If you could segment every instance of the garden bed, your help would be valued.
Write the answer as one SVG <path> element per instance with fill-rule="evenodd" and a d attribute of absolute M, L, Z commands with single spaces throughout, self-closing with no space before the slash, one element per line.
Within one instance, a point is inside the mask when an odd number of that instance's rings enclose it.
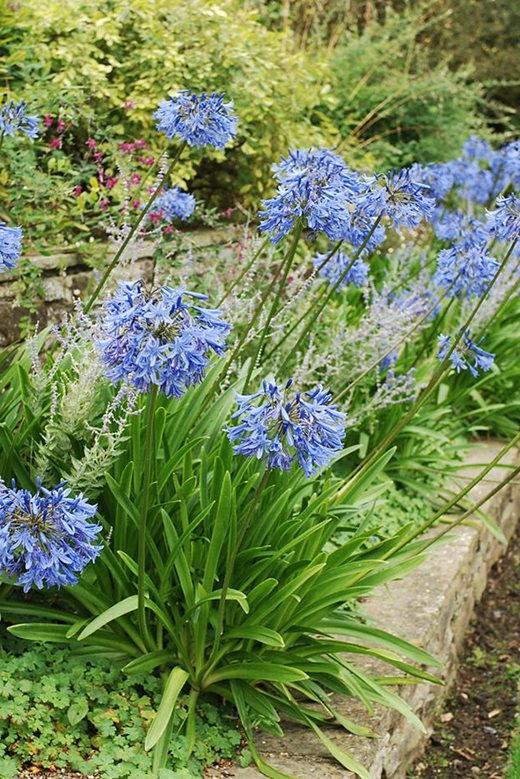
<path fill-rule="evenodd" d="M 357 738 L 337 729 L 327 733 L 338 746 L 351 751 L 365 764 L 373 778 L 403 779 L 412 762 L 423 752 L 430 732 L 438 725 L 438 712 L 457 671 L 459 654 L 476 605 L 484 590 L 491 567 L 504 552 L 504 545 L 479 523 L 457 527 L 447 542 L 434 548 L 419 568 L 403 579 L 378 588 L 363 606 L 365 614 L 378 625 L 419 645 L 441 660 L 444 686 L 421 684 L 402 688 L 401 695 L 425 724 L 427 732 L 422 734 L 396 712 L 386 709 L 377 710 L 369 718 L 359 704 L 349 701 L 339 702 L 338 707 L 344 715 L 368 726 L 381 736 L 369 741 Z M 283 739 L 258 735 L 257 743 L 263 757 L 277 768 L 301 779 L 318 775 L 329 779 L 344 779 L 353 775 L 334 764 L 320 746 L 308 737 L 308 733 L 294 726 L 288 725 Z M 510 485 L 484 505 L 487 514 L 494 518 L 508 539 L 513 535 L 520 511 L 520 487 Z M 489 462 L 500 451 L 500 444 L 491 442 L 476 446 L 471 451 L 463 471 L 469 478 L 478 463 Z M 490 483 L 503 477 L 503 469 L 497 467 L 469 493 L 475 503 L 489 491 Z M 234 775 L 240 779 L 252 779 L 261 775 L 254 767 L 214 772 L 210 776 Z M 504 463 L 518 462 L 519 456 L 517 451 L 504 458 Z M 375 663 L 362 663 L 375 672 Z"/>

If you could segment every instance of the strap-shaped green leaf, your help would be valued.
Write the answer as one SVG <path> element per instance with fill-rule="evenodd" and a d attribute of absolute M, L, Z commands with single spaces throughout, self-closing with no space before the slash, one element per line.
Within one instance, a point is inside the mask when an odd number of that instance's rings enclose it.
<path fill-rule="evenodd" d="M 173 713 L 177 699 L 184 685 L 189 678 L 189 674 L 183 668 L 177 667 L 170 672 L 156 716 L 153 720 L 145 740 L 145 750 L 150 750 L 159 740 L 164 732 Z"/>

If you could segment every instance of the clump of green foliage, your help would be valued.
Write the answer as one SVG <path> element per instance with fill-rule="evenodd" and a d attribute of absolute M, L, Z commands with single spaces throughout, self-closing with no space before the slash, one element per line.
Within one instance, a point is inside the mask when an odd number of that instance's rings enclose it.
<path fill-rule="evenodd" d="M 374 22 L 366 26 L 361 35 L 343 35 L 333 53 L 331 62 L 335 83 L 336 106 L 330 117 L 341 133 L 345 151 L 350 147 L 357 154 L 369 154 L 380 169 L 413 163 L 444 160 L 457 155 L 468 134 L 482 132 L 484 121 L 480 113 L 482 98 L 482 86 L 471 80 L 471 68 L 450 69 L 447 57 L 433 66 L 428 41 L 439 22 L 438 16 L 429 16 L 419 8 L 400 14 L 388 11 L 384 25 Z"/>
<path fill-rule="evenodd" d="M 151 758 L 143 749 L 143 741 L 161 695 L 161 679 L 150 674 L 128 678 L 112 660 L 75 655 L 67 648 L 53 648 L 43 645 L 20 652 L 11 641 L 0 654 L 0 776 L 11 779 L 22 764 L 72 769 L 85 774 L 101 776 L 105 779 L 142 779 L 150 772 Z M 198 738 L 192 758 L 187 759 L 186 738 L 182 735 L 172 736 L 169 752 L 169 767 L 176 770 L 175 777 L 201 776 L 203 767 L 223 758 L 236 758 L 241 738 L 234 721 L 206 701 L 199 708 Z M 180 728 L 188 710 L 182 699 L 175 711 L 174 732 Z M 166 779 L 173 771 L 163 772 Z"/>

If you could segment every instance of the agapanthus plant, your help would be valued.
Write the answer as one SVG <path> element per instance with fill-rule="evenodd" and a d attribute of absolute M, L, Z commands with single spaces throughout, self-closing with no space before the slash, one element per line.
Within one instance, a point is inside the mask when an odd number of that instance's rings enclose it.
<path fill-rule="evenodd" d="M 164 220 L 170 222 L 177 218 L 183 220 L 187 220 L 192 216 L 195 209 L 196 202 L 194 196 L 187 192 L 183 191 L 177 186 L 165 190 L 158 196 L 154 204 L 154 210 L 148 215 L 148 219 L 158 212 Z"/>
<path fill-rule="evenodd" d="M 203 94 L 198 95 L 188 90 L 182 90 L 169 99 L 162 101 L 154 116 L 157 121 L 157 129 L 165 134 L 169 139 L 178 138 L 193 147 L 211 146 L 221 149 L 236 135 L 237 127 L 237 118 L 234 113 L 232 101 L 226 101 L 224 95 L 219 93 Z"/>
<path fill-rule="evenodd" d="M 144 393 L 154 384 L 168 397 L 179 397 L 191 386 L 201 381 L 212 353 L 219 355 L 223 353 L 230 325 L 221 319 L 219 311 L 200 306 L 195 302 L 207 299 L 205 295 L 165 286 L 149 290 L 142 281 L 121 283 L 114 297 L 106 301 L 96 341 L 108 378 L 115 382 L 124 380 Z"/>
<path fill-rule="evenodd" d="M 0 221 L 0 273 L 14 268 L 20 256 L 22 247 L 22 240 L 23 234 L 21 228 L 17 227 L 10 227 Z"/>
<path fill-rule="evenodd" d="M 32 139 L 36 138 L 38 134 L 38 118 L 28 114 L 27 105 L 22 99 L 16 104 L 12 99 L 4 103 L 0 108 L 0 137 L 4 135 L 13 136 L 18 132 L 23 134 Z"/>
<path fill-rule="evenodd" d="M 361 178 L 347 167 L 341 157 L 327 149 L 294 150 L 274 168 L 278 186 L 276 196 L 263 202 L 263 210 L 259 213 L 261 230 L 270 234 L 274 243 L 278 242 L 291 231 L 297 220 L 302 220 L 306 228 L 314 234 L 322 232 L 332 240 L 342 239 L 350 224 L 350 208 L 355 204 L 357 196 L 363 189 Z"/>
<path fill-rule="evenodd" d="M 81 494 L 75 497 L 70 497 L 70 492 L 63 483 L 49 491 L 39 484 L 36 492 L 32 493 L 25 489 L 17 489 L 15 482 L 9 488 L 0 480 L 0 573 L 14 580 L 27 592 L 33 585 L 38 588 L 76 584 L 79 575 L 89 563 L 96 559 L 102 548 L 99 539 L 101 526 L 91 522 L 96 513 L 97 506 L 87 502 Z"/>
<path fill-rule="evenodd" d="M 494 359 L 495 355 L 488 352 L 481 348 L 471 339 L 470 335 L 466 332 L 455 348 L 450 353 L 452 341 L 452 337 L 447 335 L 442 334 L 438 336 L 438 341 L 439 347 L 437 355 L 439 360 L 444 360 L 449 356 L 450 363 L 457 373 L 466 370 L 470 372 L 473 377 L 477 377 L 481 369 L 484 372 L 490 371 L 494 363 Z"/>
<path fill-rule="evenodd" d="M 297 461 L 308 477 L 327 465 L 341 451 L 346 425 L 346 416 L 331 403 L 331 395 L 319 385 L 307 392 L 289 392 L 292 384 L 290 379 L 282 389 L 274 382 L 264 380 L 260 390 L 250 395 L 237 395 L 238 410 L 232 415 L 239 423 L 228 429 L 228 437 L 234 444 L 234 453 L 266 460 L 268 467 L 287 471 Z"/>

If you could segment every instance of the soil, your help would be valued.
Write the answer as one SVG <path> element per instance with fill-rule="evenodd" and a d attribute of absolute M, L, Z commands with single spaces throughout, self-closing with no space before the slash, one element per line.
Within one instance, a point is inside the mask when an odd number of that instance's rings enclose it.
<path fill-rule="evenodd" d="M 484 596 L 475 613 L 472 630 L 465 642 L 456 683 L 444 706 L 444 710 L 439 716 L 439 724 L 432 736 L 425 754 L 408 775 L 416 779 L 471 779 L 476 776 L 485 779 L 503 779 L 518 701 L 517 693 L 520 676 L 520 533 L 517 533 L 508 550 L 492 570 Z"/>

